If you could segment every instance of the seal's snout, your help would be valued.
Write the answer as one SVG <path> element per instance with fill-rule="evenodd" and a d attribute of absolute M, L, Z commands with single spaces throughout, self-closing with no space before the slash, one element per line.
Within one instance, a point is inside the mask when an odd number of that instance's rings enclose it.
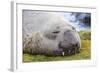
<path fill-rule="evenodd" d="M 65 55 L 70 55 L 74 54 L 79 53 L 80 45 L 80 38 L 78 32 L 71 30 L 66 30 L 68 31 L 64 31 L 63 36 L 63 40 L 60 41 L 58 45 L 59 49 L 63 49 Z"/>

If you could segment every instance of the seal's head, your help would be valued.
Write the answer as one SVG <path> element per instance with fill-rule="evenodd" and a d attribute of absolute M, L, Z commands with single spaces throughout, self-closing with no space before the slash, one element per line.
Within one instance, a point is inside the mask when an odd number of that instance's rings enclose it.
<path fill-rule="evenodd" d="M 48 38 L 48 40 L 55 40 L 52 42 L 57 44 L 57 47 L 60 52 L 62 49 L 62 52 L 66 54 L 66 55 L 69 54 L 69 55 L 74 54 L 79 52 L 80 44 L 81 46 L 80 39 L 79 35 L 75 28 L 71 25 L 70 24 L 72 23 L 67 22 L 62 19 L 60 19 L 57 23 L 56 21 L 56 25 L 54 24 L 51 26 L 49 26 L 49 29 L 45 30 L 43 34 L 45 38 Z"/>

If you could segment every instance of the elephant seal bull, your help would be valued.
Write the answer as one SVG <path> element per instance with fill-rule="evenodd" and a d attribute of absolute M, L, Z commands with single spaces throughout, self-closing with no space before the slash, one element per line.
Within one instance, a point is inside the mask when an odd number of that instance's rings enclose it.
<path fill-rule="evenodd" d="M 23 29 L 22 27 L 23 33 L 23 52 L 26 52 L 31 54 L 35 54 L 52 55 L 56 56 L 61 55 L 70 55 L 78 53 L 80 48 L 81 43 L 80 42 L 80 38 L 78 33 L 75 28 L 71 25 L 70 24 L 72 23 L 70 23 L 64 19 L 65 18 L 60 15 L 56 13 L 52 12 L 48 12 L 34 11 L 23 10 Z"/>

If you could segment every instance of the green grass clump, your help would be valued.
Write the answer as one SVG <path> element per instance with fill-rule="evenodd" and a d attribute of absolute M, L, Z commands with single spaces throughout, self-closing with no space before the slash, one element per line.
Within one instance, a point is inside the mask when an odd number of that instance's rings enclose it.
<path fill-rule="evenodd" d="M 26 62 L 24 63 L 29 62 L 38 62 L 51 61 L 61 61 L 74 60 L 82 60 L 91 59 L 91 41 L 90 36 L 91 38 L 90 33 L 91 32 L 88 32 L 84 31 L 86 32 L 83 31 L 81 32 L 79 32 L 81 39 L 81 44 L 80 53 L 74 55 L 68 56 L 52 56 L 38 55 L 33 55 L 27 54 L 23 54 L 23 62 Z"/>

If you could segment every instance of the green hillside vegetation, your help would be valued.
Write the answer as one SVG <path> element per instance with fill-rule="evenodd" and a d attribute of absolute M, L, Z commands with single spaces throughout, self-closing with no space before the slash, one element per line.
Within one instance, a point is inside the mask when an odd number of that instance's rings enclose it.
<path fill-rule="evenodd" d="M 23 54 L 23 62 L 26 62 L 24 63 L 29 62 L 37 62 L 50 61 L 62 61 L 66 60 L 64 61 L 71 60 L 84 60 L 92 58 L 91 57 L 91 32 L 89 31 L 80 31 L 79 33 L 81 40 L 81 44 L 80 53 L 70 56 L 51 56 L 37 55 Z"/>
<path fill-rule="evenodd" d="M 91 32 L 89 31 L 80 31 L 79 33 L 81 40 L 91 40 Z"/>

